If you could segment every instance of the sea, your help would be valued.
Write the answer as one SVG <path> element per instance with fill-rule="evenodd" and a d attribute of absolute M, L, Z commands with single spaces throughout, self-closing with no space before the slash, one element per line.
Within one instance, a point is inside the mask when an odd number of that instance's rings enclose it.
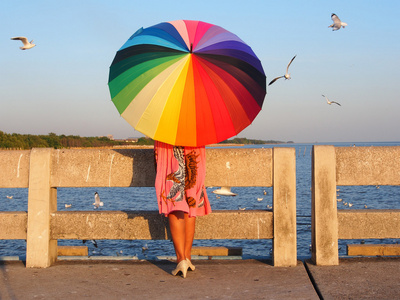
<path fill-rule="evenodd" d="M 57 210 L 62 211 L 93 211 L 94 193 L 98 192 L 104 205 L 99 210 L 158 210 L 154 187 L 148 187 L 110 188 L 103 187 L 99 188 L 57 188 Z M 299 260 L 311 257 L 311 156 L 313 145 L 321 145 L 321 143 L 294 143 L 292 144 L 277 144 L 228 146 L 232 148 L 258 148 L 291 147 L 296 149 L 297 211 L 297 252 Z M 97 258 L 106 257 L 131 257 L 150 260 L 165 257 L 173 257 L 175 254 L 172 241 L 168 240 L 99 240 L 93 241 L 71 240 L 59 240 L 57 244 L 76 246 L 88 245 L 89 257 Z M 400 186 L 337 186 L 338 209 L 400 209 Z M 240 208 L 248 210 L 258 210 L 269 209 L 272 205 L 272 196 L 273 192 L 271 187 L 232 187 L 232 191 L 238 196 L 222 196 L 218 198 L 212 191 L 218 187 L 206 189 L 213 210 L 235 210 Z M 227 240 L 195 240 L 192 246 L 233 247 L 242 247 L 242 258 L 270 259 L 272 255 L 272 240 Z M 28 189 L 1 188 L 0 193 L 0 211 L 27 211 Z M 0 257 L 17 257 L 24 259 L 26 251 L 26 240 L 0 240 Z M 339 240 L 339 257 L 347 257 L 347 244 L 394 244 L 399 243 L 400 239 L 368 239 L 366 240 Z M 400 146 L 400 142 L 365 142 L 361 143 L 324 143 L 324 145 L 333 145 L 337 147 L 364 146 Z"/>

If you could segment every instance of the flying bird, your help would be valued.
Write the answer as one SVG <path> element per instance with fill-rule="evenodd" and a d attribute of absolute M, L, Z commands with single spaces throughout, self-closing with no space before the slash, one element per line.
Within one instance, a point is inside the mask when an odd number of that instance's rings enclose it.
<path fill-rule="evenodd" d="M 321 95 L 326 98 L 326 100 L 329 105 L 333 104 L 337 104 L 337 105 L 341 106 L 341 104 L 337 102 L 333 101 L 330 101 L 325 95 Z"/>
<path fill-rule="evenodd" d="M 218 195 L 229 196 L 235 196 L 238 195 L 232 192 L 231 191 L 231 187 L 220 187 L 222 188 L 212 191 L 212 192 Z"/>
<path fill-rule="evenodd" d="M 97 247 L 98 249 L 98 245 L 96 240 L 91 240 L 91 241 L 96 249 Z M 87 240 L 82 240 L 82 243 L 86 243 Z"/>
<path fill-rule="evenodd" d="M 281 78 L 285 78 L 285 80 L 290 79 L 291 79 L 290 74 L 288 71 L 289 71 L 289 67 L 297 55 L 295 55 L 291 60 L 287 66 L 286 72 L 285 75 L 274 78 L 269 84 L 270 85 L 272 84 L 277 80 Z"/>
<path fill-rule="evenodd" d="M 100 198 L 98 193 L 96 192 L 94 193 L 95 201 L 93 204 L 95 209 L 99 208 L 99 206 L 103 206 L 103 202 L 100 201 Z"/>
<path fill-rule="evenodd" d="M 341 21 L 337 15 L 333 13 L 332 12 L 331 19 L 332 19 L 334 23 L 332 25 L 328 26 L 329 29 L 331 26 L 333 31 L 339 30 L 342 26 L 344 29 L 346 25 L 347 27 L 347 23 Z"/>
<path fill-rule="evenodd" d="M 33 40 L 30 41 L 30 43 L 26 37 L 14 37 L 10 39 L 13 40 L 20 40 L 23 44 L 23 46 L 19 48 L 22 50 L 25 50 L 30 49 L 36 46 L 37 45 L 33 43 Z"/>

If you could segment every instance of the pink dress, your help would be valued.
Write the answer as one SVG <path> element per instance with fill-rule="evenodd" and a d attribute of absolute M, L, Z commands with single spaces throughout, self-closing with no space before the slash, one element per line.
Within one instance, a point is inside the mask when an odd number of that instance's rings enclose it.
<path fill-rule="evenodd" d="M 155 153 L 156 173 L 155 187 L 160 214 L 167 215 L 173 211 L 182 211 L 189 214 L 189 217 L 203 216 L 211 213 L 211 209 L 204 184 L 205 178 L 205 147 L 186 147 L 174 146 L 161 142 L 155 141 L 154 149 Z"/>

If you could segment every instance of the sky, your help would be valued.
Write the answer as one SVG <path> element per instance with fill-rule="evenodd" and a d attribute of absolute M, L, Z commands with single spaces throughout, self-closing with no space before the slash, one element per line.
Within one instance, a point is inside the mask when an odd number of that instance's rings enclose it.
<path fill-rule="evenodd" d="M 237 35 L 252 48 L 262 63 L 268 82 L 274 78 L 283 75 L 291 58 L 297 55 L 290 68 L 291 80 L 279 80 L 269 86 L 262 110 L 251 125 L 240 133 L 237 137 L 266 140 L 293 141 L 297 143 L 344 142 L 371 142 L 400 141 L 399 119 L 400 107 L 400 31 L 398 24 L 400 1 L 342 0 L 333 1 L 205 0 L 200 1 L 130 0 L 58 0 L 1 0 L 0 5 L 0 132 L 23 134 L 47 134 L 51 132 L 60 135 L 101 136 L 112 135 L 116 138 L 141 137 L 119 114 L 111 100 L 107 84 L 109 68 L 116 52 L 137 29 L 172 20 L 199 20 L 221 26 Z M 21 43 L 9 39 L 15 36 L 24 36 L 35 41 L 36 47 L 25 51 L 20 50 Z M 349 25 L 337 31 L 330 29 L 332 12 Z M 342 105 L 328 105 L 322 94 Z"/>

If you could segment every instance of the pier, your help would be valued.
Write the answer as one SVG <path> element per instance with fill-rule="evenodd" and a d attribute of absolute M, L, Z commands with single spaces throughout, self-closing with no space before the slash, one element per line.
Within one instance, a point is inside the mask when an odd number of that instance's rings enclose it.
<path fill-rule="evenodd" d="M 0 300 L 17 299 L 147 299 L 344 299 L 398 299 L 400 294 L 400 258 L 350 258 L 339 260 L 339 266 L 317 266 L 310 261 L 299 262 L 293 267 L 274 267 L 271 261 L 245 260 L 195 260 L 196 271 L 189 272 L 186 279 L 171 275 L 170 271 L 175 267 L 175 263 L 167 261 L 58 261 L 52 267 L 44 269 L 26 268 L 23 262 L 0 262 Z"/>
<path fill-rule="evenodd" d="M 198 218 L 195 239 L 273 239 L 272 261 L 219 259 L 196 260 L 198 268 L 185 279 L 169 275 L 175 264 L 171 261 L 99 260 L 61 260 L 57 254 L 57 239 L 169 239 L 169 230 L 166 220 L 156 212 L 114 211 L 57 212 L 57 187 L 110 187 L 153 186 L 155 178 L 152 149 L 60 149 L 43 149 L 0 151 L 0 188 L 29 188 L 28 212 L 0 212 L 0 239 L 27 239 L 26 261 L 2 261 L 0 265 L 1 278 L 0 283 L 0 299 L 20 299 L 71 298 L 85 297 L 100 299 L 128 299 L 133 295 L 174 299 L 187 297 L 217 299 L 272 299 L 308 299 L 369 298 L 380 299 L 397 298 L 400 294 L 399 274 L 400 258 L 338 258 L 338 239 L 400 238 L 400 210 L 359 210 L 343 211 L 337 209 L 336 188 L 345 185 L 400 185 L 400 147 L 350 147 L 314 146 L 312 153 L 312 229 L 312 257 L 302 262 L 296 257 L 296 156 L 294 148 L 252 149 L 207 149 L 206 186 L 252 186 L 273 187 L 273 210 L 215 211 L 209 216 Z"/>

